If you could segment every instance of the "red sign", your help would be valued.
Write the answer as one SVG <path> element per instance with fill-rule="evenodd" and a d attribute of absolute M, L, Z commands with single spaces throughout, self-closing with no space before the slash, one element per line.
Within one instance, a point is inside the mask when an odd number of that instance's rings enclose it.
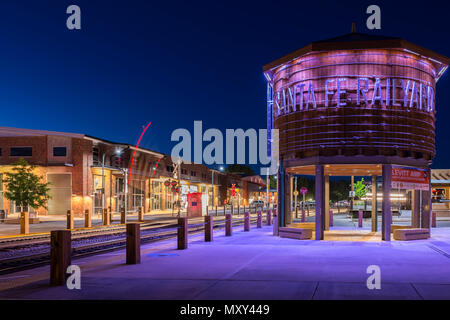
<path fill-rule="evenodd" d="M 422 169 L 407 167 L 401 167 L 393 166 L 391 170 L 391 186 L 392 188 L 420 190 L 429 190 L 430 184 L 430 180 L 429 175 L 427 171 Z"/>
<path fill-rule="evenodd" d="M 300 190 L 300 193 L 303 195 L 305 195 L 308 191 L 306 187 L 302 187 Z"/>

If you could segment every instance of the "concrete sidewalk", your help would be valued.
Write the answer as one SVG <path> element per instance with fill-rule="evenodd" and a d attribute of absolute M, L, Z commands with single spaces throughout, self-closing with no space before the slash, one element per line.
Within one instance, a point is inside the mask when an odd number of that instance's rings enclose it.
<path fill-rule="evenodd" d="M 233 237 L 225 237 L 222 231 L 216 231 L 213 243 L 203 243 L 203 235 L 191 236 L 188 250 L 176 250 L 175 239 L 142 246 L 142 263 L 138 265 L 125 265 L 125 250 L 118 251 L 72 261 L 72 264 L 79 265 L 82 271 L 81 290 L 70 290 L 65 287 L 48 287 L 49 267 L 42 267 L 0 277 L 0 299 L 239 299 L 450 299 L 450 228 L 433 229 L 431 239 L 406 242 L 360 242 L 299 240 L 287 239 L 272 236 L 272 227 L 257 229 L 252 225 L 251 232 L 243 232 L 241 227 L 235 227 Z M 381 269 L 381 290 L 369 290 L 366 286 L 368 275 L 365 271 L 369 265 L 378 265 Z"/>

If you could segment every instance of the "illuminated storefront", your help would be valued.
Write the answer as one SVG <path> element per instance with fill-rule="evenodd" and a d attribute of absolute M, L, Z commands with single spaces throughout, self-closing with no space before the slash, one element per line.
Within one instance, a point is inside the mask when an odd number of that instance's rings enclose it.
<path fill-rule="evenodd" d="M 382 240 L 390 240 L 391 203 L 390 198 L 391 189 L 412 190 L 413 226 L 428 228 L 430 224 L 431 194 L 429 166 L 435 154 L 435 105 L 436 83 L 448 67 L 448 58 L 398 38 L 353 33 L 336 38 L 315 42 L 264 66 L 263 71 L 268 82 L 267 101 L 268 127 L 279 129 L 279 149 L 280 157 L 278 201 L 281 227 L 293 222 L 290 207 L 290 178 L 294 175 L 314 175 L 316 182 L 315 187 L 316 203 L 315 238 L 319 240 L 324 239 L 324 231 L 329 228 L 329 176 L 371 176 L 374 182 L 382 176 Z M 377 231 L 376 220 L 376 197 L 373 197 L 372 231 Z M 401 176 L 396 179 L 397 172 Z"/>

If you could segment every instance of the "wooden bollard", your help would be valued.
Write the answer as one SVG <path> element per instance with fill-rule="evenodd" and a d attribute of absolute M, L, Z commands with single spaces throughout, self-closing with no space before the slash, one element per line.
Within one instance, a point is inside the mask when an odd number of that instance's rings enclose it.
<path fill-rule="evenodd" d="M 140 246 L 140 223 L 127 223 L 126 226 L 126 264 L 139 264 L 141 259 Z"/>
<path fill-rule="evenodd" d="M 88 228 L 92 227 L 92 223 L 91 216 L 88 208 L 87 210 L 86 208 L 85 213 L 85 228 Z"/>
<path fill-rule="evenodd" d="M 55 231 L 51 231 L 51 240 L 50 263 L 50 285 L 56 286 L 65 285 L 66 279 L 68 275 L 67 273 L 67 269 L 71 264 L 71 230 L 57 230 Z"/>
<path fill-rule="evenodd" d="M 250 212 L 244 212 L 244 231 L 250 231 Z"/>
<path fill-rule="evenodd" d="M 258 211 L 257 214 L 257 228 L 262 228 L 262 215 L 261 211 Z"/>
<path fill-rule="evenodd" d="M 430 225 L 434 228 L 436 228 L 436 212 L 432 212 L 432 225 Z"/>
<path fill-rule="evenodd" d="M 71 230 L 74 229 L 74 218 L 72 210 L 67 210 L 67 229 Z"/>
<path fill-rule="evenodd" d="M 332 227 L 333 227 L 333 210 L 330 209 L 329 216 L 329 226 Z"/>
<path fill-rule="evenodd" d="M 188 219 L 185 217 L 180 217 L 182 218 L 178 218 L 178 230 L 177 234 L 178 244 L 178 250 L 180 250 L 187 249 L 188 245 Z"/>
<path fill-rule="evenodd" d="M 232 214 L 226 214 L 225 217 L 225 236 L 232 236 Z"/>
<path fill-rule="evenodd" d="M 138 220 L 139 222 L 143 222 L 144 220 L 144 216 L 143 209 L 142 207 L 138 207 Z"/>
<path fill-rule="evenodd" d="M 126 219 L 125 208 L 122 207 L 121 210 L 121 224 L 125 224 L 126 223 Z"/>
<path fill-rule="evenodd" d="M 358 212 L 358 227 L 361 228 L 362 228 L 363 222 L 363 212 L 364 211 L 360 210 Z M 392 225 L 392 220 L 391 223 Z"/>
<path fill-rule="evenodd" d="M 103 212 L 103 224 L 106 226 L 110 225 L 110 215 L 108 213 L 107 209 L 104 209 Z"/>
<path fill-rule="evenodd" d="M 279 234 L 278 218 L 277 215 L 274 214 L 273 217 L 273 234 L 274 236 L 278 236 Z"/>
<path fill-rule="evenodd" d="M 207 215 L 209 216 L 205 216 L 205 242 L 209 242 L 213 241 L 213 216 Z"/>
<path fill-rule="evenodd" d="M 271 209 L 267 210 L 266 217 L 266 223 L 269 227 L 272 223 L 271 218 L 271 210 L 269 210 Z"/>
<path fill-rule="evenodd" d="M 29 213 L 27 212 L 21 212 L 20 221 L 20 233 L 23 234 L 28 234 L 29 232 Z"/>

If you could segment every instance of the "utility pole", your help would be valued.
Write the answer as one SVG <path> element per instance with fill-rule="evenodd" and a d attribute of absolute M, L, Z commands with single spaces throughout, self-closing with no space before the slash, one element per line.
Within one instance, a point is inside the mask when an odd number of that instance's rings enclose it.
<path fill-rule="evenodd" d="M 126 219 L 128 208 L 128 168 L 124 168 L 124 175 L 125 175 L 124 180 L 124 184 L 125 202 L 125 219 Z"/>
<path fill-rule="evenodd" d="M 102 213 L 103 215 L 105 204 L 105 180 L 104 169 L 105 157 L 105 153 L 103 153 L 102 158 Z"/>
<path fill-rule="evenodd" d="M 269 175 L 269 168 L 267 168 L 266 181 L 266 208 L 268 209 L 270 205 L 269 196 L 269 186 L 270 182 Z"/>
<path fill-rule="evenodd" d="M 215 201 L 214 192 L 214 170 L 212 170 L 212 206 L 214 206 L 214 199 Z"/>
<path fill-rule="evenodd" d="M 178 210 L 178 218 L 182 217 L 181 216 L 181 166 L 182 162 L 180 158 L 179 162 L 178 175 L 178 190 L 179 188 L 178 197 L 178 203 L 179 201 Z"/>

